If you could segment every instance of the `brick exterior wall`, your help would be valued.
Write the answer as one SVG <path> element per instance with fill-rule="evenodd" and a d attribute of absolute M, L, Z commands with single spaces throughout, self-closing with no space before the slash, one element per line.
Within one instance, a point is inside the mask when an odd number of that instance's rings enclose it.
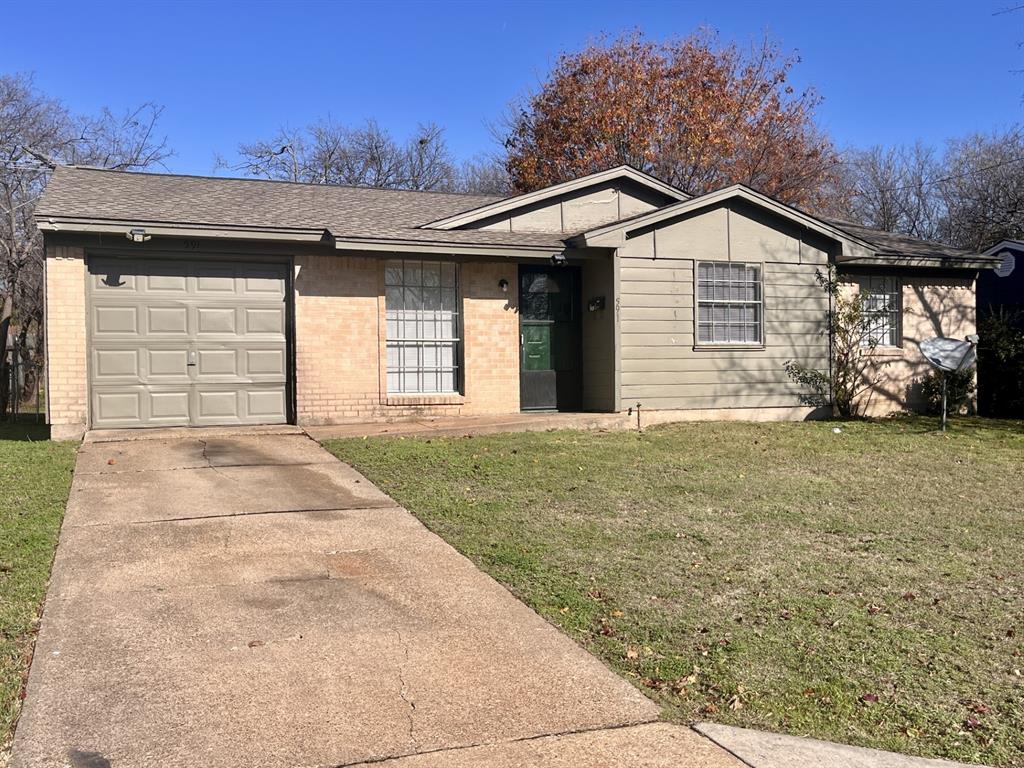
<path fill-rule="evenodd" d="M 47 352 L 46 387 L 46 399 L 51 435 L 54 439 L 73 439 L 81 436 L 86 428 L 88 409 L 87 343 L 85 285 L 86 274 L 83 248 L 48 245 L 46 253 L 46 291 L 45 340 Z"/>
<path fill-rule="evenodd" d="M 296 257 L 295 292 L 295 321 L 297 420 L 300 425 L 338 424 L 371 420 L 398 420 L 420 417 L 514 413 L 519 411 L 519 327 L 516 309 L 516 264 L 503 261 L 471 261 L 460 264 L 464 369 L 464 393 L 459 396 L 388 396 L 386 388 L 386 353 L 383 257 L 361 256 L 315 255 Z M 500 279 L 508 280 L 509 292 L 504 294 L 498 286 Z"/>
<path fill-rule="evenodd" d="M 921 353 L 917 343 L 927 338 L 942 336 L 960 339 L 976 332 L 975 282 L 973 277 L 923 277 L 902 275 L 902 347 L 897 349 L 879 347 L 874 354 L 874 363 L 868 374 L 873 380 L 877 375 L 879 384 L 863 396 L 864 416 L 882 417 L 898 412 L 920 410 L 924 404 L 921 398 L 920 382 L 934 370 Z M 847 290 L 856 290 L 851 283 Z"/>

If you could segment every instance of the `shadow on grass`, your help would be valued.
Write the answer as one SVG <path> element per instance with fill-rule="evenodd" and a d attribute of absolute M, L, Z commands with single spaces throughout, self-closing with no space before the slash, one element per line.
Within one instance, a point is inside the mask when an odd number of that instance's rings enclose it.
<path fill-rule="evenodd" d="M 48 425 L 35 421 L 26 420 L 8 421 L 0 422 L 0 441 L 27 441 L 31 442 L 46 441 L 50 439 L 50 429 Z"/>

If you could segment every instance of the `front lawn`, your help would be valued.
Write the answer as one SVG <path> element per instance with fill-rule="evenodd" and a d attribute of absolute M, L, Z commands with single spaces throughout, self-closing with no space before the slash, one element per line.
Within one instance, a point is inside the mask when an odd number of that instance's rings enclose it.
<path fill-rule="evenodd" d="M 43 599 L 70 484 L 76 446 L 72 443 L 57 443 L 46 441 L 46 427 L 26 424 L 0 424 L 0 764 L 7 747 L 20 706 L 21 693 L 30 657 L 40 606 Z"/>
<path fill-rule="evenodd" d="M 904 752 L 1000 765 L 1024 764 L 1024 423 L 957 419 L 948 434 L 936 433 L 934 421 L 907 419 L 881 423 L 683 424 L 625 433 L 550 432 L 453 439 L 382 439 L 327 441 L 327 448 L 354 465 L 487 572 L 660 703 L 666 719 L 679 722 L 710 720 Z"/>

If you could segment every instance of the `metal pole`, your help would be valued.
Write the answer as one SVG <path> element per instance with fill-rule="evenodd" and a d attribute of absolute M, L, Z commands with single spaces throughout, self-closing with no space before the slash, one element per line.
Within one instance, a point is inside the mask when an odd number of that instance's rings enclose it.
<path fill-rule="evenodd" d="M 947 415 L 947 374 L 943 372 L 942 380 L 943 384 L 942 410 L 941 423 L 941 428 L 944 433 L 946 431 Z"/>

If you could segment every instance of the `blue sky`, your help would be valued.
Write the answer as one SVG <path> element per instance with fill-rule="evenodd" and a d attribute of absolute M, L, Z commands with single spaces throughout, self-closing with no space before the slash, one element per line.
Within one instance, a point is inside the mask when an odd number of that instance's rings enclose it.
<path fill-rule="evenodd" d="M 950 137 L 1004 127 L 1024 119 L 1024 68 L 1024 12 L 997 15 L 1012 0 L 979 0 L 956 2 L 784 2 L 589 2 L 234 3 L 22 3 L 3 10 L 4 26 L 24 33 L 5 36 L 0 51 L 0 72 L 33 71 L 38 86 L 77 110 L 122 109 L 149 99 L 166 107 L 161 126 L 176 154 L 166 163 L 173 172 L 210 173 L 216 151 L 231 158 L 237 143 L 267 136 L 280 124 L 299 126 L 326 114 L 352 124 L 373 117 L 401 137 L 422 121 L 442 124 L 452 149 L 461 157 L 495 149 L 488 126 L 503 112 L 510 100 L 537 86 L 561 52 L 576 50 L 598 34 L 638 28 L 654 38 L 685 34 L 702 25 L 716 29 L 723 39 L 749 43 L 767 32 L 801 56 L 793 83 L 815 86 L 825 98 L 819 120 L 840 146 L 925 141 L 938 144 Z"/>

